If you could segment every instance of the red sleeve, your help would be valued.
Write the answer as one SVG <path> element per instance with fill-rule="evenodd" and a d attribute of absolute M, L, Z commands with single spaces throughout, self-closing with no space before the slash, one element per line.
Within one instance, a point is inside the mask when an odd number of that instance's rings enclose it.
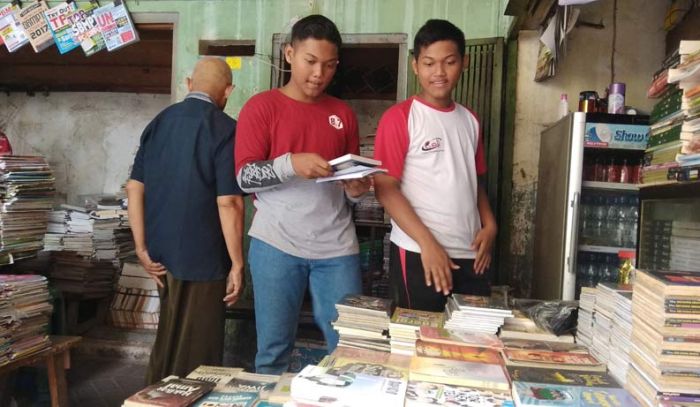
<path fill-rule="evenodd" d="M 243 107 L 239 115 L 236 130 L 234 153 L 235 159 L 235 173 L 237 174 L 243 166 L 252 162 L 271 159 L 275 157 L 269 157 L 270 151 L 270 120 L 266 118 L 264 106 L 260 101 L 260 96 L 253 96 Z"/>
<path fill-rule="evenodd" d="M 374 158 L 382 162 L 381 167 L 388 170 L 388 174 L 397 179 L 400 180 L 402 176 L 405 160 L 408 150 L 409 141 L 408 128 L 408 114 L 405 103 L 411 102 L 404 102 L 392 107 L 384 113 L 379 122 L 375 139 Z"/>
<path fill-rule="evenodd" d="M 478 176 L 484 175 L 487 171 L 487 167 L 485 157 L 483 138 L 482 129 L 481 123 L 479 118 L 472 110 L 467 108 L 467 109 L 472 115 L 477 122 L 478 132 L 477 137 L 478 141 L 477 148 L 475 154 L 475 162 L 476 172 Z"/>

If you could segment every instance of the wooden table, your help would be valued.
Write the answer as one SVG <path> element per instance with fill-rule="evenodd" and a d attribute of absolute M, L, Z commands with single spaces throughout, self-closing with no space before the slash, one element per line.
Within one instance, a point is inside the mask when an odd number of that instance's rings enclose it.
<path fill-rule="evenodd" d="M 65 369 L 70 368 L 70 349 L 78 344 L 82 338 L 75 336 L 50 336 L 51 346 L 46 349 L 34 354 L 14 360 L 7 364 L 0 366 L 0 377 L 1 377 L 21 367 L 45 364 L 48 371 L 49 387 L 52 407 L 61 407 L 68 406 L 68 395 L 65 374 Z"/>

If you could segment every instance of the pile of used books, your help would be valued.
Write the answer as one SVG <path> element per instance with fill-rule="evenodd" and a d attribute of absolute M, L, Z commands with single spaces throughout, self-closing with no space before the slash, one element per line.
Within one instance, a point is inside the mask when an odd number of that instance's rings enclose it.
<path fill-rule="evenodd" d="M 347 295 L 336 306 L 338 313 L 338 319 L 332 323 L 334 328 L 339 334 L 339 343 L 345 346 L 363 349 L 390 351 L 389 332 L 389 326 L 393 305 L 391 300 L 361 295 Z"/>
<path fill-rule="evenodd" d="M 700 273 L 694 272 L 649 271 L 637 270 L 632 301 L 632 337 L 630 357 L 631 363 L 627 378 L 628 389 L 646 405 L 693 405 L 684 403 L 700 399 L 700 342 L 696 339 L 700 337 Z"/>
<path fill-rule="evenodd" d="M 54 175 L 44 157 L 38 156 L 1 156 L 0 162 L 0 265 L 11 264 L 16 260 L 35 256 L 37 252 L 43 249 L 43 238 L 47 228 L 48 214 L 52 207 L 55 190 L 55 180 Z"/>
<path fill-rule="evenodd" d="M 112 325 L 122 328 L 157 329 L 159 320 L 160 302 L 157 285 L 155 281 L 138 262 L 135 258 L 123 264 L 116 291 L 111 303 L 109 315 Z"/>
<path fill-rule="evenodd" d="M 112 294 L 116 274 L 114 264 L 110 261 L 97 261 L 70 251 L 54 252 L 52 258 L 52 263 L 49 274 L 53 286 L 65 293 L 83 296 L 86 298 L 102 298 Z"/>
<path fill-rule="evenodd" d="M 22 357 L 36 353 L 50 346 L 48 330 L 52 307 L 48 290 L 48 284 L 46 278 L 40 275 L 25 274 L 21 275 L 0 275 L 0 333 L 0 366 Z"/>
<path fill-rule="evenodd" d="M 595 315 L 596 289 L 592 287 L 582 287 L 581 290 L 579 304 L 577 329 L 576 336 L 576 340 L 580 343 L 586 346 L 592 346 Z"/>
<path fill-rule="evenodd" d="M 496 334 L 500 328 L 504 323 L 505 318 L 509 317 L 513 317 L 513 312 L 503 301 L 490 297 L 459 294 L 452 294 L 448 299 L 445 311 L 445 328 L 475 332 L 480 332 L 492 334 Z"/>
<path fill-rule="evenodd" d="M 415 354 L 415 346 L 421 326 L 434 327 L 434 328 L 443 327 L 444 323 L 444 313 L 415 310 L 398 307 L 397 306 L 391 318 L 390 327 L 390 338 L 391 352 L 410 356 Z"/>
<path fill-rule="evenodd" d="M 593 355 L 600 361 L 605 364 L 609 362 L 611 354 L 611 340 L 615 313 L 616 299 L 617 295 L 624 293 L 628 294 L 632 294 L 632 286 L 628 285 L 605 282 L 597 284 L 596 289 L 595 314 L 592 343 L 590 348 Z"/>

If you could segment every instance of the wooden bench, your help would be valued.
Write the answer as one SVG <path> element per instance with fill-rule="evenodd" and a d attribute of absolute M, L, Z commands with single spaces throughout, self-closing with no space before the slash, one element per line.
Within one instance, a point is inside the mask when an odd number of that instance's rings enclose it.
<path fill-rule="evenodd" d="M 34 354 L 14 360 L 7 364 L 0 366 L 0 378 L 21 367 L 28 366 L 36 366 L 44 363 L 47 368 L 48 372 L 49 387 L 52 407 L 61 407 L 68 406 L 68 394 L 65 376 L 65 369 L 70 368 L 70 349 L 78 344 L 82 338 L 74 336 L 50 336 L 51 346 L 46 349 Z M 0 399 L 0 403 L 4 402 Z"/>

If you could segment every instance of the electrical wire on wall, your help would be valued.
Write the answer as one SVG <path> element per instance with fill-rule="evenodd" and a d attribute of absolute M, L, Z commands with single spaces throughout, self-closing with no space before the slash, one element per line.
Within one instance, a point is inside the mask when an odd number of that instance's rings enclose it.
<path fill-rule="evenodd" d="M 609 83 L 615 83 L 615 56 L 616 52 L 617 32 L 617 22 L 618 4 L 618 0 L 613 0 L 612 32 L 611 57 L 610 67 L 611 73 L 611 78 Z"/>

